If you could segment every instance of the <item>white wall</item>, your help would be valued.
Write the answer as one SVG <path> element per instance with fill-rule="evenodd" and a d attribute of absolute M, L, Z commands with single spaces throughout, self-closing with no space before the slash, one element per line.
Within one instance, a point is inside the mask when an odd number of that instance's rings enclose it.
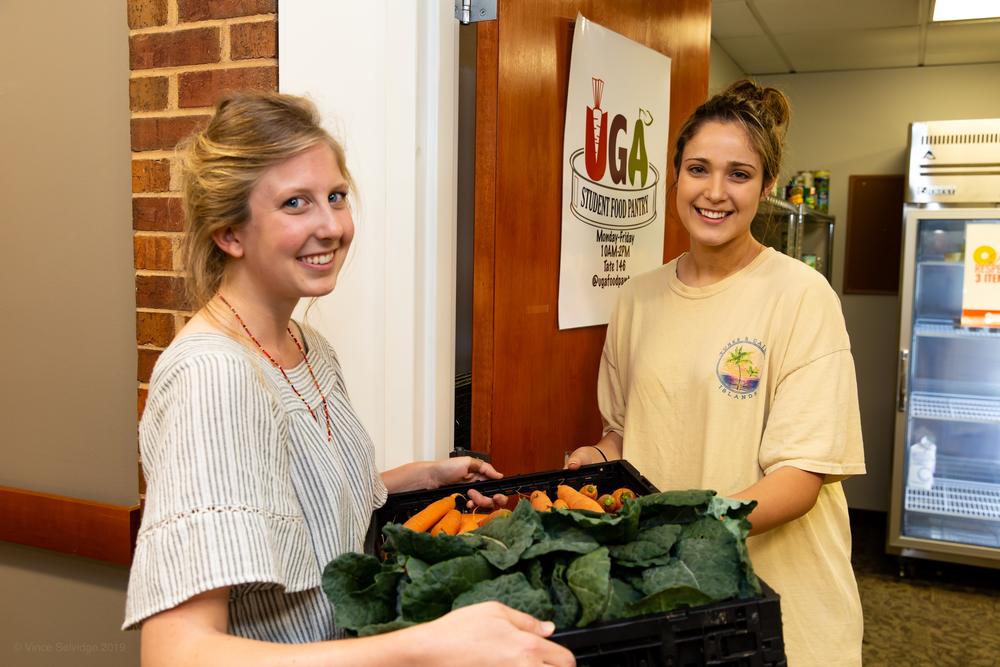
<path fill-rule="evenodd" d="M 824 168 L 832 170 L 830 208 L 837 221 L 834 244 L 834 286 L 840 292 L 843 278 L 848 176 L 866 174 L 904 174 L 908 122 L 929 120 L 1000 117 L 1000 64 L 892 69 L 757 77 L 760 82 L 781 88 L 791 99 L 793 110 L 784 163 L 786 175 L 799 170 Z M 845 483 L 851 507 L 888 510 L 898 330 L 898 297 L 845 295 L 841 296 L 856 362 L 868 474 Z"/>
<path fill-rule="evenodd" d="M 443 457 L 451 448 L 453 435 L 455 302 L 455 181 L 458 27 L 452 4 L 443 0 L 415 3 L 405 0 L 301 2 L 286 0 L 279 3 L 279 79 L 282 92 L 309 95 L 319 106 L 330 130 L 344 141 L 348 165 L 359 187 L 353 198 L 357 232 L 351 256 L 334 293 L 318 302 L 307 318 L 334 343 L 343 364 L 352 401 L 377 445 L 379 467 L 386 468 L 416 459 Z"/>
<path fill-rule="evenodd" d="M 741 67 L 725 53 L 717 42 L 713 39 L 711 43 L 710 54 L 708 97 L 723 91 L 729 84 L 746 76 Z"/>

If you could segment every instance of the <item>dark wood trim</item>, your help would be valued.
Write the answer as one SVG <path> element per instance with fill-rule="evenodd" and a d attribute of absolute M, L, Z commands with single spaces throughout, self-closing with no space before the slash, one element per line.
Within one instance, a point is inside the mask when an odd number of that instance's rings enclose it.
<path fill-rule="evenodd" d="M 86 557 L 124 566 L 131 564 L 140 516 L 140 505 L 121 506 L 0 486 L 0 540 Z"/>
<path fill-rule="evenodd" d="M 494 296 L 495 262 L 496 173 L 498 158 L 497 123 L 499 30 L 497 21 L 487 21 L 477 25 L 476 129 L 473 294 L 471 449 L 491 453 L 492 439 L 494 364 Z"/>

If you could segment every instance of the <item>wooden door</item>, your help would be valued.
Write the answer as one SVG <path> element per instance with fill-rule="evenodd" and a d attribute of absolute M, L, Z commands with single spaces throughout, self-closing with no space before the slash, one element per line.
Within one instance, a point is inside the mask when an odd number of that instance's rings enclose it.
<path fill-rule="evenodd" d="M 474 244 L 472 448 L 490 453 L 497 468 L 509 474 L 561 468 L 565 451 L 598 441 L 602 428 L 596 400 L 597 374 L 606 326 L 559 331 L 557 322 L 560 249 L 563 133 L 574 21 L 578 12 L 595 22 L 671 57 L 670 142 L 689 113 L 706 98 L 710 40 L 710 0 L 499 0 L 497 20 L 477 26 L 476 188 Z M 664 260 L 677 256 L 688 244 L 668 193 Z M 670 167 L 668 184 L 676 177 Z"/>

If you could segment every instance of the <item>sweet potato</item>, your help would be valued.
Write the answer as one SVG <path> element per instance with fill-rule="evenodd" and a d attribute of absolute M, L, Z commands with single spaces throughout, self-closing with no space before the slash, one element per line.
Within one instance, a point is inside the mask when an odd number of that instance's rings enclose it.
<path fill-rule="evenodd" d="M 550 511 L 552 505 L 552 501 L 544 491 L 540 490 L 535 490 L 530 495 L 530 503 L 535 510 L 542 512 Z"/>
<path fill-rule="evenodd" d="M 417 532 L 426 532 L 436 525 L 449 511 L 455 509 L 455 500 L 460 494 L 456 493 L 433 502 L 419 512 L 408 519 L 403 525 L 408 528 Z"/>
<path fill-rule="evenodd" d="M 567 485 L 559 485 L 557 488 L 558 497 L 564 500 L 570 509 L 580 509 L 603 513 L 604 511 L 596 501 L 584 495 L 578 491 Z"/>
<path fill-rule="evenodd" d="M 456 535 L 459 531 L 461 523 L 461 513 L 456 508 L 448 511 L 445 515 L 431 530 L 431 535 L 437 535 L 443 532 L 449 535 Z"/>

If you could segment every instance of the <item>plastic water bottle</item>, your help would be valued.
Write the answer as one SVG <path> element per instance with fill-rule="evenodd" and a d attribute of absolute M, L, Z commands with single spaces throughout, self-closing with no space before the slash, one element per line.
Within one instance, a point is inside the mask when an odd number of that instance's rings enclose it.
<path fill-rule="evenodd" d="M 936 462 L 936 445 L 933 439 L 923 436 L 918 442 L 911 445 L 909 452 L 909 465 L 907 485 L 912 488 L 928 490 L 933 487 Z"/>

